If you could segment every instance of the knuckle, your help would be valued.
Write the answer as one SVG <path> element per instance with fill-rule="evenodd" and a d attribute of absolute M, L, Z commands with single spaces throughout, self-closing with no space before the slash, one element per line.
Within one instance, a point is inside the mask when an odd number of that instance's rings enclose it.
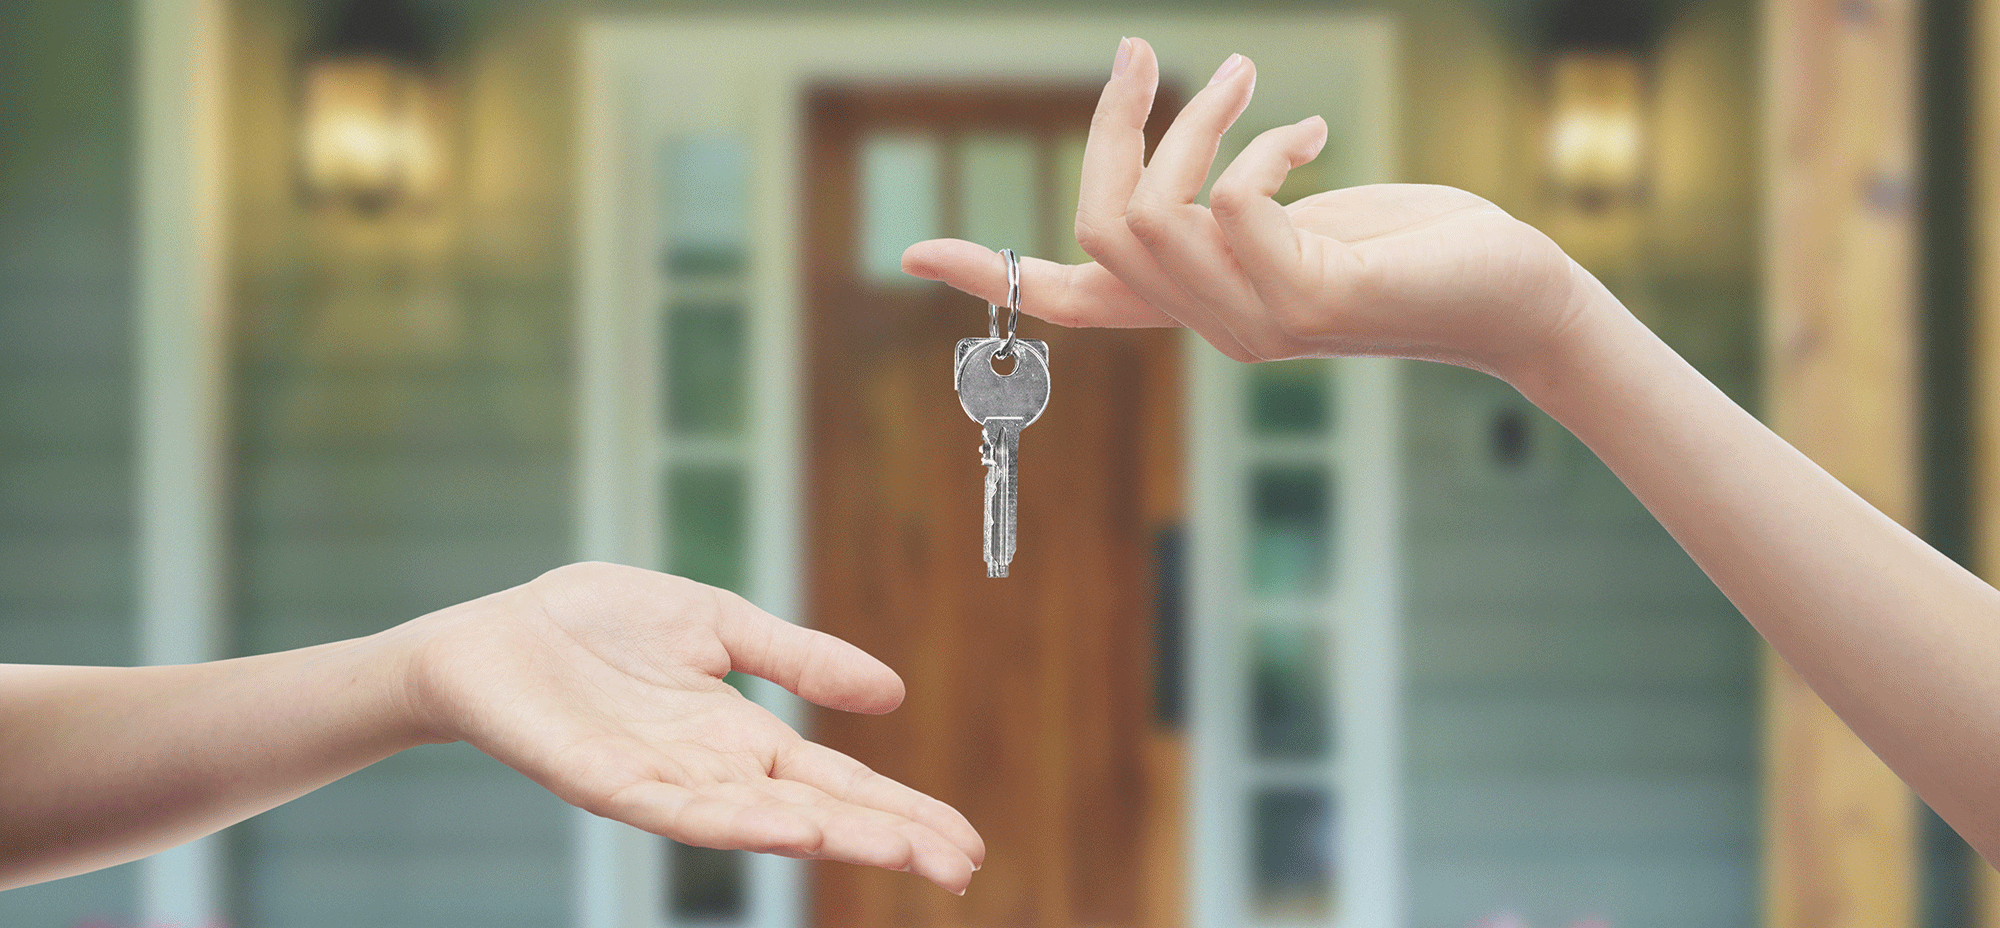
<path fill-rule="evenodd" d="M 1101 261 L 1113 240 L 1113 235 L 1101 218 L 1083 211 L 1079 211 L 1076 218 L 1074 232 L 1076 240 L 1085 253 L 1093 258 Z"/>
<path fill-rule="evenodd" d="M 1149 202 L 1136 201 L 1126 216 L 1127 228 L 1135 238 L 1150 248 L 1158 246 L 1172 235 L 1173 215 L 1171 210 Z"/>
<path fill-rule="evenodd" d="M 1223 219 L 1232 219 L 1240 217 L 1246 213 L 1257 198 L 1257 194 L 1245 183 L 1239 180 L 1226 177 L 1217 182 L 1211 190 L 1209 204 L 1211 212 Z"/>

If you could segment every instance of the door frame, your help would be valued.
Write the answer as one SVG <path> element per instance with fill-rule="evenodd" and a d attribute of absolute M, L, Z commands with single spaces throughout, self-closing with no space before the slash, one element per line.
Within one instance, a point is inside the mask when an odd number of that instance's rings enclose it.
<path fill-rule="evenodd" d="M 652 158 L 664 139 L 693 134 L 735 135 L 750 150 L 746 292 L 749 474 L 747 596 L 775 614 L 810 625 L 803 594 L 802 264 L 799 259 L 805 92 L 817 82 L 964 81 L 1102 82 L 1120 36 L 1142 35 L 1160 49 L 1163 79 L 1198 88 L 1229 52 L 1244 52 L 1271 73 L 1327 75 L 1326 82 L 1293 81 L 1266 87 L 1225 145 L 1221 165 L 1257 130 L 1324 113 L 1332 124 L 1362 129 L 1329 145 L 1330 183 L 1388 181 L 1395 173 L 1396 28 L 1389 15 L 1369 13 L 1207 16 L 899 15 L 593 16 L 579 30 L 577 326 L 576 552 L 581 558 L 659 564 L 658 344 L 647 308 L 661 306 L 659 197 Z M 578 812 L 574 923 L 583 928 L 666 927 L 660 838 Z M 1218 793 L 1203 756 L 1234 749 L 1227 726 L 1193 713 L 1189 901 L 1195 925 L 1232 925 L 1244 877 L 1213 854 L 1234 802 Z M 1379 880 L 1356 880 L 1336 925 L 1396 925 L 1401 919 L 1393 744 L 1385 744 L 1362 779 L 1384 789 L 1366 835 L 1342 841 L 1343 855 L 1365 848 L 1380 857 Z M 750 878 L 748 922 L 761 928 L 797 928 L 803 923 L 805 874 L 796 862 L 760 856 Z M 1208 530 L 1196 519 L 1190 527 L 1195 558 L 1192 622 L 1197 630 L 1229 618 L 1218 604 L 1229 586 L 1206 579 L 1202 551 L 1226 558 L 1228 528 Z M 1201 350 L 1189 351 L 1190 448 L 1203 447 L 1205 396 L 1227 396 L 1233 374 Z M 767 686 L 752 693 L 796 726 L 805 718 L 795 700 Z M 1215 503 L 1195 477 L 1190 514 Z M 1394 401 L 1387 387 L 1365 393 L 1375 404 Z M 1356 370 L 1373 371 L 1385 362 L 1356 362 Z M 1191 458 L 1191 474 L 1214 470 Z M 1357 377 L 1393 384 L 1387 373 Z"/>

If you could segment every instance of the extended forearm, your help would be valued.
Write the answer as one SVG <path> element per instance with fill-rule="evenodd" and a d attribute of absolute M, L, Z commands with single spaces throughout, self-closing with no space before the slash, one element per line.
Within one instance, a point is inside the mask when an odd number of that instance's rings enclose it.
<path fill-rule="evenodd" d="M 404 658 L 396 637 L 392 634 L 292 651 L 197 665 L 139 668 L 0 666 L 0 890 L 128 861 L 204 835 L 302 794 L 424 739 L 407 707 L 400 680 Z"/>
<path fill-rule="evenodd" d="M 1991 800 L 1992 785 L 2000 780 L 2000 614 L 2000 594 L 1879 512 L 1737 406 L 1589 280 L 1589 305 L 1558 349 L 1508 378 L 1601 456 L 1775 648 L 1856 733 L 1990 860 L 2000 860 L 2000 809 Z"/>

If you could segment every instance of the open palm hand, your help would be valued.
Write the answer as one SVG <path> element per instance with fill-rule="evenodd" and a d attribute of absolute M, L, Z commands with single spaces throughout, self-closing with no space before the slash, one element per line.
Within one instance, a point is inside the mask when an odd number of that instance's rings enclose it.
<path fill-rule="evenodd" d="M 435 614 L 410 627 L 426 635 L 413 669 L 412 701 L 437 738 L 466 741 L 508 764 L 579 808 L 690 844 L 837 860 L 913 872 L 952 892 L 963 892 L 985 851 L 967 820 L 945 804 L 872 771 L 852 758 L 805 740 L 775 715 L 751 702 L 723 679 L 732 669 L 767 678 L 821 706 L 877 714 L 895 708 L 904 696 L 901 681 L 887 666 L 839 639 L 783 622 L 727 591 L 651 571 L 605 564 L 580 564 L 550 572 L 527 584 Z"/>

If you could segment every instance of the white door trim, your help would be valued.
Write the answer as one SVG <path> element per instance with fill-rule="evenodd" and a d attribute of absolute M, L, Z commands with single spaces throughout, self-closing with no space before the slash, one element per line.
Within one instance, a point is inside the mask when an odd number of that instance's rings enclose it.
<path fill-rule="evenodd" d="M 226 102 L 226 20 L 222 0 L 140 0 L 134 25 L 138 105 L 136 164 L 135 380 L 137 661 L 142 664 L 182 664 L 222 658 L 225 624 L 224 581 L 227 553 L 224 523 L 226 354 L 224 289 L 223 112 Z M 147 858 L 139 869 L 139 917 L 143 924 L 200 926 L 224 922 L 222 837 L 212 836 Z"/>

